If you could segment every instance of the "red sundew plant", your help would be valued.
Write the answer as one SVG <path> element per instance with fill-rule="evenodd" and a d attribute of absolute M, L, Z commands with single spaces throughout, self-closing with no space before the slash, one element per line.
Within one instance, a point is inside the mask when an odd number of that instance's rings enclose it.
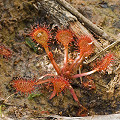
<path fill-rule="evenodd" d="M 2 56 L 5 57 L 7 59 L 11 57 L 12 56 L 12 52 L 7 48 L 3 45 L 0 45 L 0 55 L 4 55 Z"/>
<path fill-rule="evenodd" d="M 64 78 L 65 77 L 58 76 L 54 76 L 54 78 L 52 78 L 45 80 L 39 80 L 36 84 L 36 85 L 46 83 L 47 82 L 51 82 L 53 84 L 54 88 L 54 89 L 49 99 L 52 99 L 57 93 L 57 95 L 63 91 L 63 90 L 68 89 L 69 89 L 69 90 L 73 96 L 74 100 L 78 102 L 79 102 L 79 101 L 72 87 L 69 82 L 70 81 Z"/>
<path fill-rule="evenodd" d="M 71 31 L 67 30 L 59 30 L 56 35 L 56 39 L 63 44 L 64 48 L 65 48 L 65 52 L 63 53 L 65 53 L 64 60 L 65 68 L 67 66 L 68 60 L 68 46 L 70 42 L 74 40 L 73 37 L 73 33 Z"/>
<path fill-rule="evenodd" d="M 32 36 L 33 41 L 35 41 L 39 44 L 43 46 L 48 56 L 51 61 L 51 62 L 53 65 L 58 74 L 59 74 L 60 69 L 59 68 L 55 61 L 54 61 L 52 53 L 50 52 L 48 46 L 48 42 L 50 38 L 51 34 L 50 36 L 50 31 L 46 28 L 48 27 L 43 26 L 45 27 L 40 27 L 38 24 L 37 27 L 34 29 L 33 30 L 30 34 L 31 38 Z"/>
<path fill-rule="evenodd" d="M 53 55 L 51 51 L 49 51 L 48 45 L 48 41 L 50 37 L 50 33 L 47 28 L 43 27 L 40 27 L 38 24 L 37 28 L 33 29 L 33 30 L 30 35 L 34 41 L 35 41 L 43 46 L 53 66 L 57 73 L 57 75 L 51 74 L 47 74 L 43 76 L 35 82 L 36 81 L 30 81 L 22 79 L 14 80 L 13 83 L 13 87 L 15 87 L 17 91 L 20 91 L 24 93 L 28 93 L 32 91 L 36 85 L 46 85 L 43 83 L 51 83 L 53 87 L 53 91 L 49 99 L 51 99 L 56 95 L 57 95 L 66 89 L 68 89 L 72 95 L 74 99 L 79 105 L 83 110 L 81 112 L 85 110 L 86 111 L 87 109 L 79 103 L 79 101 L 76 95 L 74 90 L 71 85 L 71 84 L 75 77 L 76 78 L 89 75 L 95 73 L 95 72 L 105 70 L 107 67 L 111 62 L 113 58 L 113 54 L 109 53 L 104 57 L 103 57 L 102 61 L 98 63 L 96 67 L 91 71 L 86 73 L 76 74 L 78 67 L 80 67 L 83 63 L 86 57 L 90 56 L 94 51 L 94 45 L 91 37 L 87 36 L 82 36 L 78 38 L 77 43 L 79 55 L 74 59 L 72 63 L 69 63 L 69 59 L 71 59 L 72 58 L 68 58 L 68 51 L 69 45 L 71 41 L 74 41 L 73 34 L 70 30 L 58 30 L 56 35 L 56 39 L 63 44 L 65 50 L 64 61 L 63 67 L 61 68 L 57 65 L 53 57 Z M 89 83 L 84 84 L 84 86 L 88 87 L 94 83 L 91 81 L 87 82 Z M 47 75 L 49 78 L 50 79 L 43 80 Z M 91 87 L 92 89 L 96 87 L 95 86 Z"/>
<path fill-rule="evenodd" d="M 84 59 L 90 55 L 94 52 L 94 47 L 93 42 L 91 38 L 91 37 L 86 36 L 83 36 L 79 37 L 79 38 L 77 42 L 78 49 L 80 53 L 78 57 L 76 57 L 76 58 L 70 66 L 69 70 L 70 72 L 74 69 L 76 69 L 80 66 Z"/>
<path fill-rule="evenodd" d="M 33 91 L 34 91 L 36 83 L 35 80 L 28 80 L 24 78 L 18 78 L 12 81 L 12 85 L 15 89 L 16 87 L 16 92 L 20 92 L 24 94 L 27 94 L 32 92 Z"/>

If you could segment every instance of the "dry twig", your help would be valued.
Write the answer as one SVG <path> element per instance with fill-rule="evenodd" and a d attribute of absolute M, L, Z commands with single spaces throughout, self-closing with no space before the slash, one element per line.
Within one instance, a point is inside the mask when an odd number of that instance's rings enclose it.
<path fill-rule="evenodd" d="M 64 0 L 57 0 L 57 2 L 61 4 L 63 6 L 70 12 L 77 17 L 79 21 L 85 24 L 85 26 L 86 26 L 92 30 L 92 31 L 106 39 L 107 39 L 110 37 L 106 34 L 108 33 L 106 33 L 101 29 L 98 27 L 85 17 L 73 7 L 67 2 Z"/>

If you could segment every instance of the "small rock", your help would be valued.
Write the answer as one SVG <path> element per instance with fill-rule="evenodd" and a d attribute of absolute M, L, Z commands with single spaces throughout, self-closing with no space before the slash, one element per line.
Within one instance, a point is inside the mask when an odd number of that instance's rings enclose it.
<path fill-rule="evenodd" d="M 108 8 L 108 3 L 104 1 L 103 1 L 100 3 L 98 4 L 103 8 Z"/>

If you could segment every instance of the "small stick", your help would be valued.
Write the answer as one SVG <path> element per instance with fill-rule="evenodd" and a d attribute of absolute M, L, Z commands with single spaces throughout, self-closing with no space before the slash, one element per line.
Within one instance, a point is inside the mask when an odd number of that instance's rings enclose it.
<path fill-rule="evenodd" d="M 84 64 L 86 64 L 90 63 L 96 59 L 98 57 L 104 52 L 118 44 L 120 42 L 120 38 L 114 42 L 113 43 L 109 45 L 105 48 L 99 52 L 94 56 L 90 58 L 87 62 L 84 62 Z"/>
<path fill-rule="evenodd" d="M 3 103 L 7 103 L 5 102 L 11 97 L 17 93 L 18 92 L 14 93 L 9 96 L 5 99 Z"/>

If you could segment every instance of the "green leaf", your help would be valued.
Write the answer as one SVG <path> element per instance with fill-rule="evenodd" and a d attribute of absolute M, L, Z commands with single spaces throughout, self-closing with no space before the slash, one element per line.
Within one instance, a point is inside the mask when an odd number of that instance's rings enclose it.
<path fill-rule="evenodd" d="M 36 43 L 32 41 L 32 39 L 28 37 L 26 37 L 25 40 L 26 44 L 31 48 L 35 51 L 33 52 L 37 52 L 38 51 L 38 47 Z"/>
<path fill-rule="evenodd" d="M 28 99 L 31 100 L 35 98 L 36 97 L 38 97 L 42 95 L 43 94 L 37 94 L 33 93 L 29 95 Z"/>
<path fill-rule="evenodd" d="M 2 104 L 1 106 L 0 104 L 0 115 L 2 118 L 2 107 L 6 106 Z"/>

